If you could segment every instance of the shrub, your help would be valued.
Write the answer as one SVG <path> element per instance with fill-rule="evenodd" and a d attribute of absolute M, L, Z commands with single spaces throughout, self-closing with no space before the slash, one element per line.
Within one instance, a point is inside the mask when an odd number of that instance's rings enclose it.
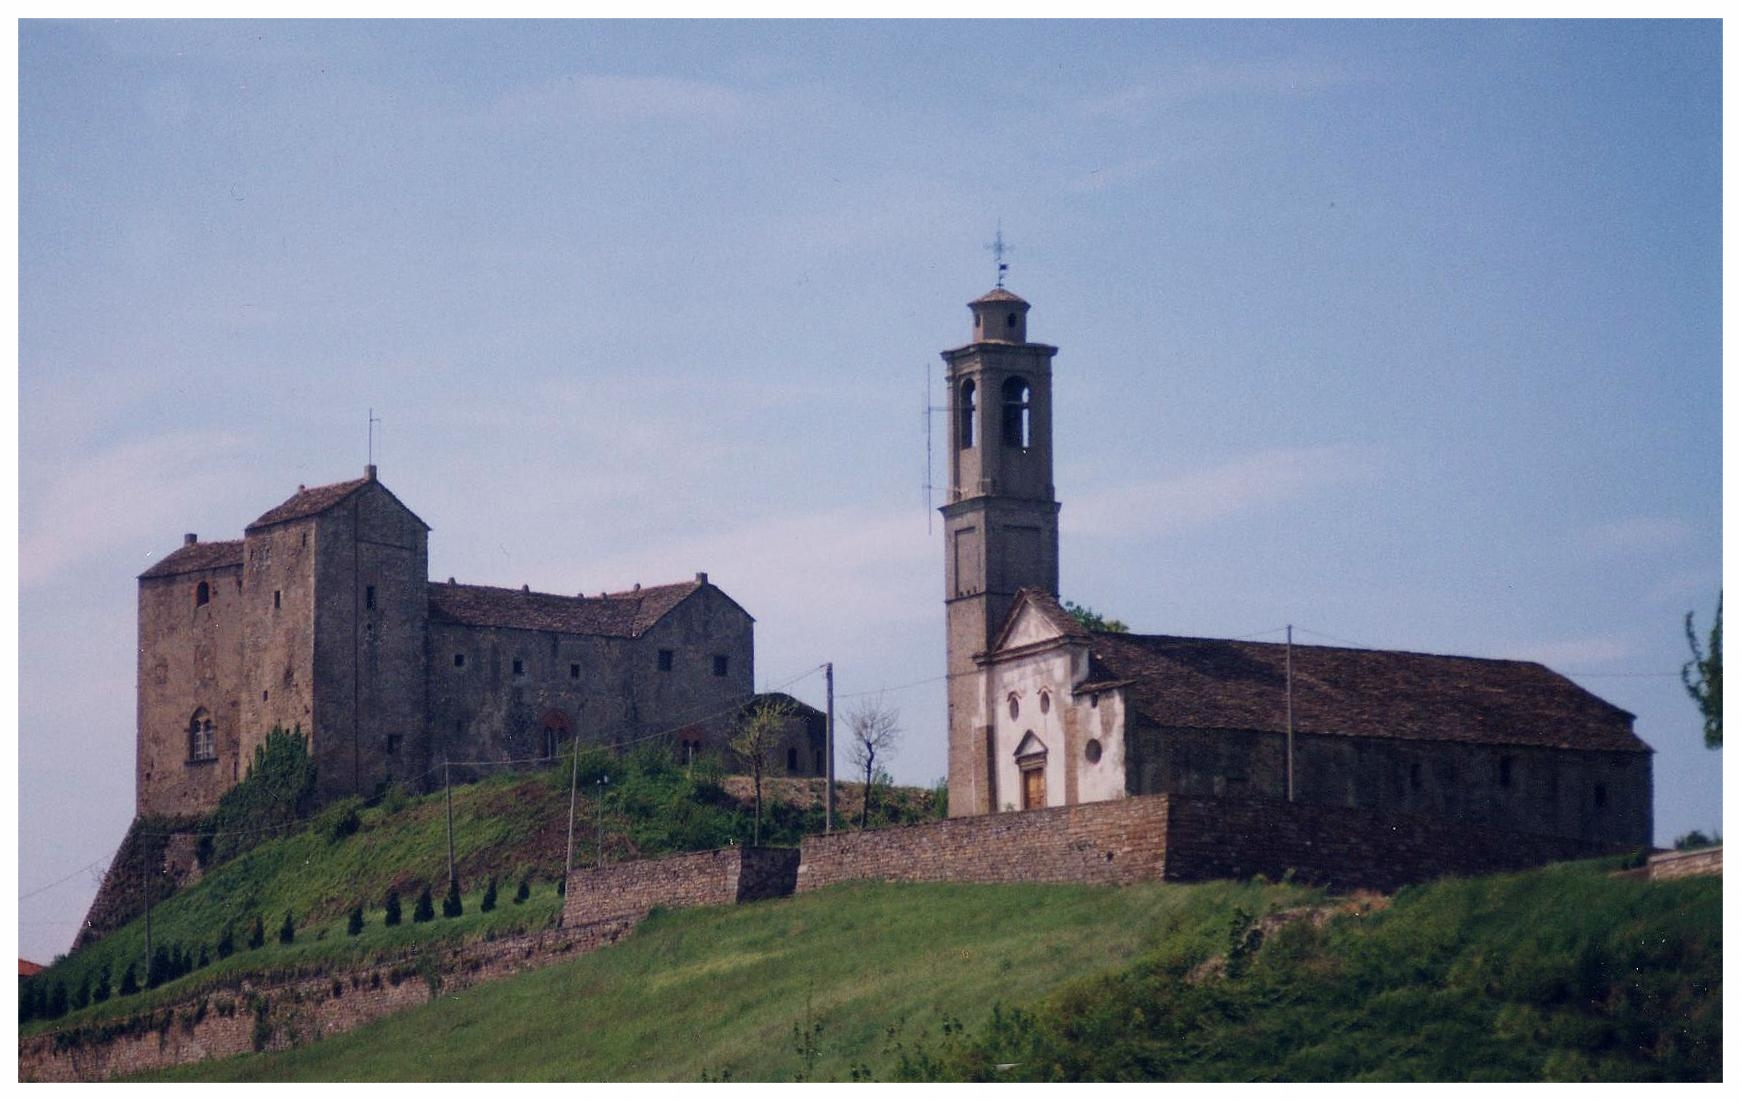
<path fill-rule="evenodd" d="M 82 1009 L 91 1003 L 91 978 L 88 971 L 72 996 L 71 1008 Z"/>
<path fill-rule="evenodd" d="M 211 962 L 207 947 L 202 944 L 199 951 L 196 967 L 203 969 L 208 966 Z"/>
<path fill-rule="evenodd" d="M 497 877 L 491 876 L 487 883 L 486 889 L 480 903 L 480 912 L 490 912 L 494 910 L 497 902 Z"/>
<path fill-rule="evenodd" d="M 351 799 L 336 807 L 326 816 L 325 831 L 329 843 L 337 845 L 360 830 L 361 823 L 357 808 L 357 800 Z"/>
<path fill-rule="evenodd" d="M 92 995 L 95 1002 L 100 1003 L 105 1002 L 112 994 L 110 967 L 106 962 L 99 970 L 94 990 Z"/>
<path fill-rule="evenodd" d="M 235 951 L 233 927 L 227 923 L 222 932 L 217 945 L 217 955 L 220 960 L 229 957 Z"/>
<path fill-rule="evenodd" d="M 247 940 L 248 949 L 257 949 L 263 947 L 265 940 L 265 935 L 262 916 L 256 914 L 251 925 Z"/>
<path fill-rule="evenodd" d="M 559 897 L 565 897 L 566 889 L 566 877 L 562 877 L 557 880 L 556 887 L 556 892 Z"/>
<path fill-rule="evenodd" d="M 442 913 L 444 918 L 453 918 L 461 916 L 463 912 L 463 904 L 457 879 L 450 879 L 448 889 L 442 903 Z"/>
<path fill-rule="evenodd" d="M 512 901 L 516 904 L 520 904 L 528 900 L 530 892 L 530 875 L 524 875 L 520 880 Z"/>
<path fill-rule="evenodd" d="M 413 923 L 423 923 L 433 920 L 434 912 L 432 896 L 427 884 L 421 892 L 416 902 L 413 915 Z"/>
<path fill-rule="evenodd" d="M 58 1018 L 65 1015 L 68 1011 L 68 994 L 64 983 L 56 981 L 50 989 L 46 1016 L 51 1019 Z"/>
<path fill-rule="evenodd" d="M 121 996 L 126 996 L 136 994 L 141 990 L 135 975 L 135 965 L 130 961 L 123 975 L 118 991 Z"/>
<path fill-rule="evenodd" d="M 202 844 L 200 853 L 210 861 L 224 861 L 270 838 L 274 827 L 287 827 L 311 814 L 315 804 L 315 767 L 308 753 L 308 743 L 299 726 L 287 734 L 282 727 L 273 727 L 262 744 L 257 746 L 245 778 L 225 793 L 208 821 L 210 845 Z"/>
<path fill-rule="evenodd" d="M 278 934 L 278 938 L 281 944 L 293 944 L 295 937 L 295 929 L 291 912 L 287 910 Z"/>
<path fill-rule="evenodd" d="M 360 935 L 364 925 L 363 907 L 358 903 L 350 911 L 347 924 L 347 935 L 354 937 Z"/>
<path fill-rule="evenodd" d="M 385 898 L 385 905 L 384 926 L 396 926 L 401 924 L 402 917 L 400 900 L 397 890 L 389 888 Z"/>

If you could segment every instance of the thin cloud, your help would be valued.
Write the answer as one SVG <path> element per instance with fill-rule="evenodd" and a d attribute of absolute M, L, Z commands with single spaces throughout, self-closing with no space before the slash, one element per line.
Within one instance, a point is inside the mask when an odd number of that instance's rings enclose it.
<path fill-rule="evenodd" d="M 1070 503 L 1060 520 L 1063 533 L 1075 536 L 1141 536 L 1201 528 L 1250 510 L 1277 505 L 1329 487 L 1374 479 L 1378 469 L 1377 452 L 1371 447 L 1340 445 L 1265 450 L 1212 467 L 1168 478 L 1093 491 Z"/>

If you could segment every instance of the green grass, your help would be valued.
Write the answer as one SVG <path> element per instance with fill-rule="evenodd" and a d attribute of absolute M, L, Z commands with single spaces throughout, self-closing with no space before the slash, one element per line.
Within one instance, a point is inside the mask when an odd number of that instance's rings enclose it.
<path fill-rule="evenodd" d="M 820 1050 L 809 1077 L 846 1079 L 856 1063 L 887 1063 L 883 1048 L 927 1037 L 945 1021 L 978 1019 L 994 1001 L 1027 1001 L 1081 974 L 1116 966 L 1163 943 L 1211 943 L 1233 908 L 1297 903 L 1314 896 L 1304 889 L 1219 883 L 1188 887 L 1156 884 L 1127 887 L 854 884 L 795 898 L 732 908 L 657 913 L 622 944 L 550 968 L 464 991 L 305 1048 L 179 1068 L 174 1077 L 246 1080 L 696 1080 L 704 1076 L 791 1081 L 806 1070 L 793 1030 L 820 1023 Z"/>
<path fill-rule="evenodd" d="M 1447 881 L 1403 891 L 1385 908 L 1316 926 L 1296 921 L 1219 967 L 1261 914 L 1322 900 L 1298 886 L 1222 883 L 1125 887 L 856 884 L 748 907 L 657 913 L 622 944 L 539 971 L 474 988 L 307 1047 L 180 1068 L 161 1077 L 195 1080 L 734 1080 L 990 1078 L 1090 1080 L 1696 1080 L 1721 1078 L 1721 880 L 1650 883 L 1609 877 L 1607 863 L 1590 862 L 1507 876 Z"/>
<path fill-rule="evenodd" d="M 465 915 L 456 920 L 438 917 L 447 875 L 447 808 L 443 792 L 408 798 L 396 792 L 372 808 L 352 799 L 333 805 L 296 834 L 265 842 L 209 870 L 199 882 L 152 907 L 153 944 L 207 951 L 212 965 L 151 990 L 90 1005 L 54 1019 L 23 1022 L 22 1035 L 132 1015 L 244 974 L 346 963 L 425 941 L 469 938 L 548 926 L 561 908 L 555 890 L 566 856 L 570 772 L 566 764 L 538 772 L 506 774 L 453 788 L 455 859 L 464 891 Z M 611 861 L 740 844 L 750 836 L 751 808 L 721 791 L 717 768 L 682 769 L 663 751 L 648 750 L 620 757 L 600 749 L 581 755 L 575 862 L 582 866 L 597 859 L 598 809 L 594 779 L 608 770 L 612 782 L 604 797 L 603 839 Z M 145 922 L 140 918 L 53 965 L 35 980 L 43 990 L 60 983 L 70 996 L 106 968 L 117 992 L 129 962 L 144 985 Z M 793 845 L 808 832 L 821 832 L 821 811 L 774 804 L 764 808 L 764 841 Z M 922 799 L 903 788 L 872 814 L 873 826 L 920 815 Z M 424 885 L 432 886 L 438 918 L 429 924 L 412 925 L 413 903 Z M 400 891 L 404 926 L 383 928 L 383 899 L 390 886 Z M 345 935 L 346 914 L 357 903 L 366 907 L 366 931 L 357 939 Z M 477 912 L 486 879 L 498 877 L 498 909 L 488 916 Z M 247 951 L 244 939 L 256 914 L 266 927 L 266 946 Z M 287 910 L 295 916 L 297 943 L 283 947 L 275 936 Z M 232 927 L 237 953 L 221 962 L 214 951 L 226 926 Z M 511 901 L 521 875 L 534 879 L 532 900 L 518 907 Z M 354 809 L 361 824 L 346 837 L 332 825 Z"/>

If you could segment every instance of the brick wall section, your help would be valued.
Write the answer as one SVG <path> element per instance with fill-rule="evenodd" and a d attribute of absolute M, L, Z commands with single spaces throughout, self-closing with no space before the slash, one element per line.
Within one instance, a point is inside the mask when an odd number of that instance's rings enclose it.
<path fill-rule="evenodd" d="M 748 847 L 691 853 L 655 860 L 645 860 L 576 870 L 567 881 L 564 926 L 628 915 L 640 916 L 656 906 L 677 907 L 723 905 L 791 894 L 795 883 L 799 850 Z"/>
<path fill-rule="evenodd" d="M 1342 888 L 1365 888 L 1385 891 L 1447 875 L 1489 874 L 1627 849 L 1619 846 L 1470 826 L 1449 826 L 1441 819 L 1272 800 L 1165 796 L 1167 849 L 1165 879 L 1191 881 L 1264 875 L 1275 878 L 1292 869 L 1296 879 Z"/>
<path fill-rule="evenodd" d="M 1167 851 L 1165 795 L 1024 812 L 956 818 L 921 825 L 807 838 L 803 843 L 796 888 L 801 892 L 856 879 L 895 881 L 1128 883 L 1162 878 Z"/>
<path fill-rule="evenodd" d="M 338 1034 L 393 1013 L 420 1005 L 437 996 L 425 973 L 439 974 L 439 994 L 451 994 L 480 983 L 539 967 L 615 943 L 633 928 L 639 918 L 625 917 L 439 950 L 426 962 L 414 952 L 380 959 L 369 966 L 260 984 L 246 980 L 202 992 L 182 1002 L 144 1015 L 130 1034 L 103 1036 L 92 1026 L 30 1036 L 19 1044 L 19 1081 L 97 1081 L 182 1064 L 255 1051 L 256 1017 L 251 1007 L 257 998 L 266 1001 L 264 1049 L 279 1050 Z"/>

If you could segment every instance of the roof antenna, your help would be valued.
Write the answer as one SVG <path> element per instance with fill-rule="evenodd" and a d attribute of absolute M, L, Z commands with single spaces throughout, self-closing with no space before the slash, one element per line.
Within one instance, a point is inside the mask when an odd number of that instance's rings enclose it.
<path fill-rule="evenodd" d="M 1013 253 L 1013 247 L 1006 244 L 1001 231 L 1001 219 L 998 220 L 996 234 L 993 242 L 985 246 L 988 251 L 992 252 L 997 264 L 997 288 L 1002 289 L 1009 266 L 1005 259 L 1006 255 Z"/>
<path fill-rule="evenodd" d="M 375 425 L 381 423 L 380 419 L 374 416 L 372 407 L 368 408 L 368 464 L 371 468 L 374 466 L 373 447 L 373 434 Z"/>

